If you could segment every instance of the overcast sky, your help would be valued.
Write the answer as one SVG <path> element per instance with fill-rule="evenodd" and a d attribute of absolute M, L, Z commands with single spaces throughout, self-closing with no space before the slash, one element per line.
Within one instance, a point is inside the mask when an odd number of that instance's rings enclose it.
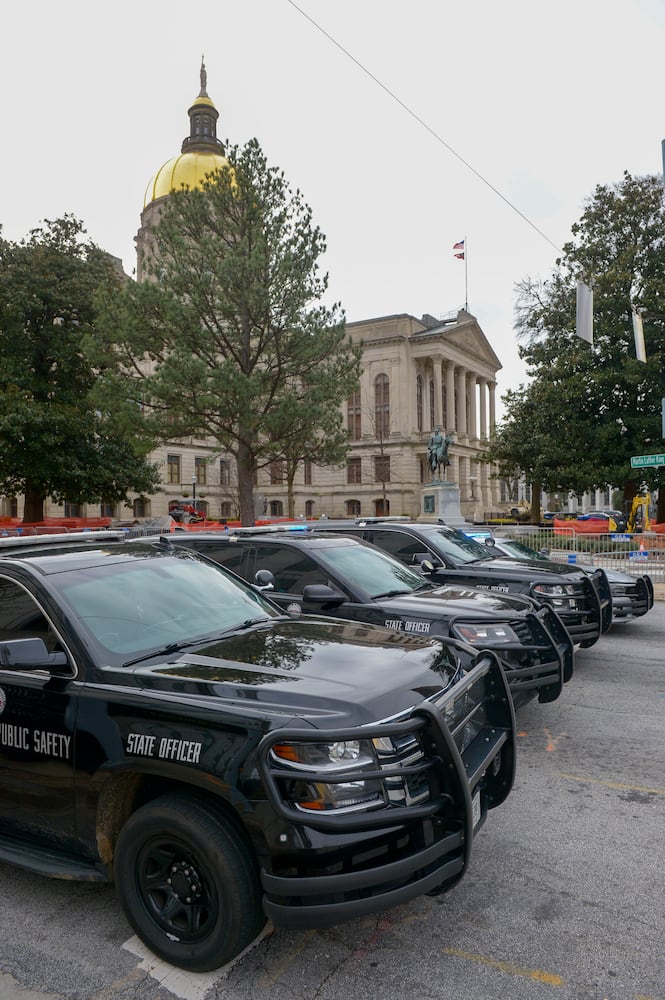
<path fill-rule="evenodd" d="M 134 269 L 136 235 L 147 181 L 163 162 L 177 154 L 190 126 L 186 111 L 198 93 L 201 56 L 205 55 L 209 94 L 220 113 L 217 137 L 241 144 L 256 136 L 270 163 L 283 169 L 292 187 L 300 189 L 329 245 L 321 264 L 330 277 L 330 301 L 340 301 L 350 322 L 397 313 L 449 315 L 465 305 L 468 278 L 468 304 L 500 359 L 499 394 L 524 380 L 512 326 L 516 283 L 528 276 L 546 278 L 594 186 L 621 181 L 624 172 L 662 175 L 661 141 L 665 136 L 665 0 L 409 0 L 204 0 L 188 5 L 167 0 L 118 0 L 104 5 L 86 0 L 32 0 L 4 6 L 0 49 L 3 236 L 18 241 L 42 220 L 72 213 L 83 221 L 90 238 Z M 452 244 L 466 239 L 467 261 L 454 259 Z"/>

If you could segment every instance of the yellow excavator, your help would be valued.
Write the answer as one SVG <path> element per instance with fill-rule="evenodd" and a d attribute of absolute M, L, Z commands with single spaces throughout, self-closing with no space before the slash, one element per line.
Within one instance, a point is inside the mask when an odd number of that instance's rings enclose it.
<path fill-rule="evenodd" d="M 629 533 L 637 531 L 635 530 L 649 531 L 651 526 L 649 511 L 651 500 L 650 494 L 648 493 L 634 496 L 632 503 L 630 512 L 628 516 L 626 530 Z M 638 522 L 638 516 L 642 511 L 642 515 Z"/>

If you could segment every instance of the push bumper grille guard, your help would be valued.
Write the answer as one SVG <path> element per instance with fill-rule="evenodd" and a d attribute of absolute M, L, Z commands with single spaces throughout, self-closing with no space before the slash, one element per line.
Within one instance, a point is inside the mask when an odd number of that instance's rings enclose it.
<path fill-rule="evenodd" d="M 560 596 L 537 591 L 531 588 L 531 596 L 539 603 L 552 608 L 560 617 L 574 644 L 593 645 L 599 639 L 602 629 L 602 616 L 601 601 L 598 590 L 599 586 L 592 578 L 585 577 L 573 585 L 574 593 Z M 568 601 L 573 601 L 575 606 L 571 608 Z M 611 615 L 611 600 L 609 606 Z M 603 571 L 602 576 L 607 579 Z"/>
<path fill-rule="evenodd" d="M 612 598 L 610 585 L 606 574 L 604 570 L 599 567 L 594 573 L 592 578 L 595 592 L 597 595 L 600 611 L 601 632 L 605 632 L 610 628 L 612 621 Z"/>
<path fill-rule="evenodd" d="M 522 618 L 505 621 L 519 638 L 518 642 L 488 643 L 487 647 L 477 647 L 490 649 L 504 662 L 506 678 L 513 698 L 526 692 L 547 690 L 547 701 L 554 700 L 561 692 L 567 670 L 572 673 L 573 646 L 570 639 L 556 615 L 548 607 L 544 606 L 537 611 L 529 612 Z M 458 627 L 470 624 L 468 620 L 451 619 L 450 630 L 459 639 Z M 529 655 L 529 664 L 523 662 L 525 653 Z M 480 621 L 471 624 L 483 625 Z"/>
<path fill-rule="evenodd" d="M 470 861 L 474 833 L 472 791 L 496 758 L 501 764 L 491 776 L 487 805 L 498 805 L 509 793 L 514 776 L 515 718 L 501 665 L 495 657 L 484 656 L 475 667 L 435 701 L 423 701 L 404 718 L 333 731 L 286 727 L 265 735 L 257 749 L 257 765 L 271 804 L 278 815 L 306 833 L 308 828 L 331 836 L 331 847 L 323 852 L 294 850 L 288 871 L 283 874 L 261 870 L 265 911 L 276 927 L 320 928 L 381 911 L 426 893 L 448 890 L 461 879 Z M 347 769 L 333 773 L 280 765 L 270 751 L 279 743 L 324 743 L 391 738 L 396 752 L 370 770 Z M 359 780 L 377 781 L 384 789 L 384 804 L 369 811 L 308 813 L 287 801 L 286 788 L 291 781 L 338 783 Z M 425 776 L 425 800 L 409 804 L 395 804 L 395 782 L 420 789 Z M 483 719 L 475 737 L 461 754 L 457 745 L 475 714 Z M 469 708 L 466 698 L 479 681 L 486 690 L 481 703 Z M 404 741 L 415 744 L 422 759 L 404 764 Z M 445 722 L 446 713 L 454 719 L 452 730 Z M 503 727 L 492 724 L 497 717 L 503 721 Z M 337 833 L 340 847 L 333 842 Z"/>
<path fill-rule="evenodd" d="M 654 591 L 652 579 L 648 576 L 635 577 L 634 583 L 630 588 L 624 585 L 625 595 L 629 600 L 631 608 L 631 614 L 635 617 L 640 617 L 647 613 L 653 606 L 654 598 Z"/>

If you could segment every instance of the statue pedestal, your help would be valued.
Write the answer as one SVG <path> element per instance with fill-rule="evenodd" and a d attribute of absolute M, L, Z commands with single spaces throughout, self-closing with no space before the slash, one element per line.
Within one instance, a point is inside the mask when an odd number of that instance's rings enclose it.
<path fill-rule="evenodd" d="M 418 521 L 436 521 L 440 519 L 452 527 L 461 527 L 467 523 L 461 513 L 460 506 L 460 491 L 457 484 L 439 480 L 435 480 L 421 487 L 421 509 Z"/>

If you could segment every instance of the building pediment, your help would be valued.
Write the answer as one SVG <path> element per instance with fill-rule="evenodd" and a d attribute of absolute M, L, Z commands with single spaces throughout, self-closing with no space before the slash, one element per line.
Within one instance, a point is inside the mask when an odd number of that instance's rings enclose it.
<path fill-rule="evenodd" d="M 419 345 L 427 344 L 430 351 L 436 342 L 440 343 L 444 354 L 476 360 L 479 364 L 496 372 L 502 368 L 501 363 L 475 317 L 461 309 L 456 317 L 439 322 L 413 334 L 409 339 L 414 349 Z M 425 318 L 431 321 L 430 317 Z"/>

